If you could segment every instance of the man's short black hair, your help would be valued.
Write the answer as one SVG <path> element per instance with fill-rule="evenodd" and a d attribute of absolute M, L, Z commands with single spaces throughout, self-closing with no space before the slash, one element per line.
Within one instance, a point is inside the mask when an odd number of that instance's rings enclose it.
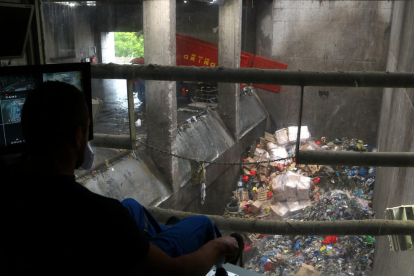
<path fill-rule="evenodd" d="M 28 95 L 22 109 L 21 122 L 22 132 L 29 152 L 51 152 L 66 145 L 72 141 L 77 127 L 81 126 L 84 136 L 86 133 L 89 114 L 84 94 L 80 90 L 73 86 L 62 82 L 54 81 L 50 81 L 38 85 L 35 90 L 31 91 Z"/>

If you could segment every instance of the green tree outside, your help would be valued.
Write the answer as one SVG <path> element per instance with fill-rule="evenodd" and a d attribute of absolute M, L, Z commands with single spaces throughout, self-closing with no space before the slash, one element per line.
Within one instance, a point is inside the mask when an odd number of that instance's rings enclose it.
<path fill-rule="evenodd" d="M 115 57 L 131 57 L 135 58 L 144 56 L 144 38 L 142 34 L 138 37 L 135 32 L 114 32 L 115 48 Z"/>

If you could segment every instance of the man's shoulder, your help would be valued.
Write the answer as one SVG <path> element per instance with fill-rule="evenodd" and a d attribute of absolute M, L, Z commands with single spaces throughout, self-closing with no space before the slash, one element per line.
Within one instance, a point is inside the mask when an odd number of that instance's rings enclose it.
<path fill-rule="evenodd" d="M 46 202 L 49 206 L 53 205 L 62 208 L 61 210 L 67 209 L 73 212 L 77 210 L 86 209 L 94 210 L 98 209 L 102 212 L 108 209 L 112 212 L 121 209 L 122 205 L 118 200 L 94 193 L 79 183 L 75 181 L 75 176 L 71 176 L 55 174 L 41 174 L 22 171 L 10 170 L 5 178 L 7 180 L 5 184 L 7 192 L 18 194 L 27 199 L 27 204 L 35 204 L 40 206 Z"/>

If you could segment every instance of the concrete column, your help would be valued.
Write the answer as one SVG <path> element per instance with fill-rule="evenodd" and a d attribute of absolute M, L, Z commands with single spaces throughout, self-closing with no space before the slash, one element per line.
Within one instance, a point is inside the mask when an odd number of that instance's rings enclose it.
<path fill-rule="evenodd" d="M 219 50 L 218 63 L 219 66 L 235 68 L 240 67 L 241 39 L 242 11 L 242 0 L 226 0 L 220 4 L 219 11 L 219 41 L 218 45 Z M 240 87 L 238 83 L 219 83 L 218 107 L 223 117 L 223 122 L 234 136 L 236 140 L 239 140 L 239 93 Z"/>
<path fill-rule="evenodd" d="M 146 64 L 170 65 L 175 67 L 176 63 L 176 0 L 144 0 L 143 4 L 144 38 L 144 56 Z M 176 83 L 169 81 L 145 81 L 146 97 L 148 143 L 160 149 L 170 152 L 176 153 L 177 117 Z M 153 161 L 166 178 L 171 185 L 173 192 L 179 191 L 178 174 L 178 163 L 176 158 L 150 150 Z"/>
<path fill-rule="evenodd" d="M 114 37 L 114 33 L 112 32 L 102 32 L 101 35 L 102 59 L 102 63 L 110 63 L 115 61 L 115 50 Z"/>

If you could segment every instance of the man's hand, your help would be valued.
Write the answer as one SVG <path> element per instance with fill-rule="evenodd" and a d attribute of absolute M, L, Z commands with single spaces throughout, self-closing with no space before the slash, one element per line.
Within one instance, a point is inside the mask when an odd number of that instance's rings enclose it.
<path fill-rule="evenodd" d="M 186 276 L 202 276 L 206 275 L 221 256 L 225 256 L 227 262 L 233 259 L 237 256 L 238 246 L 236 239 L 230 236 L 225 236 L 208 242 L 197 251 L 193 253 L 176 258 L 171 258 L 160 249 L 150 243 L 150 248 L 146 258 L 138 263 L 136 267 L 129 275 L 140 275 L 165 276 L 169 275 Z"/>
<path fill-rule="evenodd" d="M 230 236 L 223 236 L 225 237 L 218 238 L 210 242 L 217 243 L 222 249 L 222 255 L 226 257 L 226 259 L 225 263 L 226 263 L 232 260 L 237 257 L 237 255 L 239 247 L 236 239 Z"/>

